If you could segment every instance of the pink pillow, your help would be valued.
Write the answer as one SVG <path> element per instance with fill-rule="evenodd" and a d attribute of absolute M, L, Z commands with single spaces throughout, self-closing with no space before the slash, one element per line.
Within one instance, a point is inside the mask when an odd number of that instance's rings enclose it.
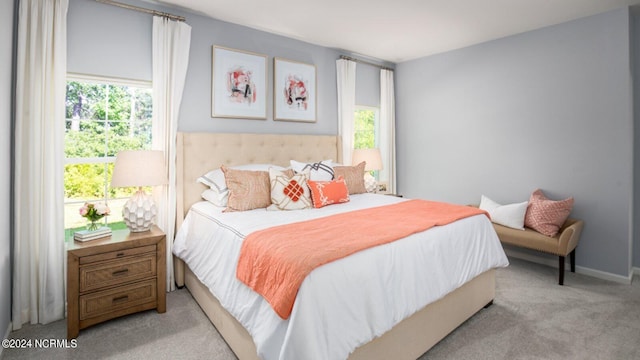
<path fill-rule="evenodd" d="M 545 235 L 553 237 L 557 234 L 571 212 L 574 202 L 573 197 L 558 201 L 548 199 L 540 189 L 536 189 L 532 194 L 530 198 L 529 203 L 525 217 L 525 221 L 524 225 Z"/>
<path fill-rule="evenodd" d="M 349 192 L 344 178 L 339 177 L 335 180 L 329 181 L 316 181 L 308 180 L 308 184 L 311 191 L 311 197 L 314 208 L 320 208 L 328 205 L 347 202 L 349 201 Z"/>

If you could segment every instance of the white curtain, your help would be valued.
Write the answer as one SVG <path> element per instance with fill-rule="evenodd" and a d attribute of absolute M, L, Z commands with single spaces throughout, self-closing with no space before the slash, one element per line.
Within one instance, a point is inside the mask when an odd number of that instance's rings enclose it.
<path fill-rule="evenodd" d="M 339 59 L 336 61 L 337 67 L 337 84 L 338 106 L 338 132 L 341 139 L 341 145 L 342 163 L 346 165 L 351 165 L 354 139 L 354 122 L 355 100 L 356 72 L 356 62 L 344 59 Z"/>
<path fill-rule="evenodd" d="M 388 183 L 387 189 L 392 193 L 396 193 L 396 156 L 395 133 L 395 110 L 394 87 L 394 75 L 393 71 L 385 69 L 381 69 L 380 76 L 381 91 L 380 102 L 380 148 L 383 164 L 383 168 L 379 173 L 380 181 Z"/>
<path fill-rule="evenodd" d="M 25 322 L 46 324 L 64 317 L 65 305 L 65 292 L 64 193 L 63 181 L 66 77 L 66 36 L 68 0 L 21 0 L 19 6 L 16 100 L 15 155 L 14 257 L 12 317 L 14 330 L 19 329 Z"/>
<path fill-rule="evenodd" d="M 191 27 L 183 22 L 173 21 L 163 17 L 153 16 L 153 122 L 152 145 L 153 149 L 164 151 L 168 172 L 169 184 L 155 189 L 154 193 L 158 206 L 157 225 L 166 233 L 167 290 L 171 291 L 175 289 L 172 254 L 172 246 L 175 233 L 176 215 L 176 143 L 179 112 L 188 65 L 191 34 Z"/>

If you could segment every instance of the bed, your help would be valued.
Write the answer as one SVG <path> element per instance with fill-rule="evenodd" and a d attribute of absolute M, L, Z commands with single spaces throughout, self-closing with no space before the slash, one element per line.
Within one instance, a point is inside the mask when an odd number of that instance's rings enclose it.
<path fill-rule="evenodd" d="M 287 166 L 292 157 L 299 161 L 316 161 L 320 159 L 341 159 L 337 136 L 305 135 L 186 133 L 179 133 L 177 157 L 177 193 L 178 235 L 181 239 L 177 249 L 183 258 L 190 258 L 184 254 L 185 242 L 197 240 L 186 238 L 195 234 L 188 227 L 196 227 L 196 218 L 205 218 L 212 210 L 201 202 L 201 194 L 205 187 L 195 181 L 206 172 L 223 164 L 229 166 L 253 163 L 273 164 Z M 333 349 L 324 349 L 322 344 L 308 342 L 310 349 L 318 345 L 318 358 L 343 358 L 348 355 L 348 359 L 416 359 L 467 319 L 492 302 L 495 294 L 495 267 L 507 266 L 507 261 L 495 235 L 489 222 L 475 217 L 473 221 L 483 227 L 474 232 L 484 232 L 482 236 L 493 246 L 497 244 L 499 251 L 490 268 L 483 270 L 455 288 L 400 320 L 388 329 L 359 344 L 348 351 L 335 355 Z M 278 336 L 283 338 L 265 345 L 262 338 L 255 340 L 247 329 L 256 334 L 255 326 L 247 326 L 244 317 L 231 315 L 238 309 L 226 310 L 218 297 L 229 307 L 229 295 L 215 296 L 212 290 L 216 285 L 206 284 L 206 271 L 201 270 L 197 262 L 186 264 L 176 256 L 174 265 L 178 287 L 185 285 L 239 359 L 259 359 L 258 353 L 267 358 L 290 358 L 300 346 L 300 339 L 295 340 L 299 330 L 312 327 L 306 323 L 304 312 L 295 313 L 281 326 L 296 329 L 282 330 Z M 295 350 L 286 349 L 278 355 L 279 349 L 271 349 L 281 342 Z M 364 194 L 361 199 L 354 196 L 353 206 L 370 201 Z M 372 195 L 388 203 L 401 201 L 388 196 Z M 300 296 L 312 292 L 301 287 Z M 309 334 L 323 330 L 311 329 Z M 422 291 L 418 285 L 416 292 Z M 347 258 L 340 261 L 352 261 Z"/>

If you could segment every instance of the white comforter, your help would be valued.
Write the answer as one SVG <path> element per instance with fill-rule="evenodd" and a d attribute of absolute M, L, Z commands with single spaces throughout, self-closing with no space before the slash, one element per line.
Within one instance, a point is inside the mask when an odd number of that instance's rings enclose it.
<path fill-rule="evenodd" d="M 221 303 L 252 335 L 260 357 L 264 359 L 344 359 L 359 346 L 386 332 L 399 322 L 488 269 L 507 266 L 508 261 L 494 230 L 486 216 L 482 215 L 467 218 L 448 225 L 434 228 L 385 245 L 375 247 L 322 266 L 311 272 L 300 288 L 290 318 L 282 320 L 262 297 L 236 279 L 235 272 L 242 241 L 251 232 L 272 226 L 364 208 L 403 201 L 398 197 L 364 194 L 351 196 L 351 202 L 317 209 L 294 211 L 267 211 L 262 209 L 245 212 L 222 213 L 220 209 L 207 202 L 196 203 L 188 214 L 176 237 L 173 252 L 187 263 L 197 277 L 205 284 Z"/>

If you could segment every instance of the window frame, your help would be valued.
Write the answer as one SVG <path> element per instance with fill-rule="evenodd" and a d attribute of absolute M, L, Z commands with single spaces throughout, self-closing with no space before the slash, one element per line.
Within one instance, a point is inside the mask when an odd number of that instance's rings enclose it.
<path fill-rule="evenodd" d="M 380 138 L 380 107 L 371 106 L 367 105 L 355 105 L 354 110 L 354 145 L 355 143 L 355 136 L 356 132 L 355 125 L 355 112 L 362 110 L 366 111 L 370 111 L 374 112 L 374 148 L 379 148 Z"/>
<path fill-rule="evenodd" d="M 92 75 L 68 72 L 66 76 L 66 84 L 70 82 L 81 82 L 111 86 L 123 86 L 148 90 L 153 91 L 153 86 L 152 81 L 148 80 L 140 80 L 123 78 L 106 76 Z M 116 156 L 84 157 L 67 157 L 65 152 L 64 156 L 63 167 L 70 165 L 77 165 L 81 164 L 98 165 L 102 164 L 104 166 L 105 180 L 103 197 L 94 199 L 88 201 L 96 201 L 108 203 L 109 201 L 125 199 L 129 197 L 109 197 L 108 170 L 108 164 L 115 163 Z M 88 200 L 70 200 L 65 197 L 63 201 L 63 206 L 78 204 L 83 204 Z M 109 138 L 105 138 L 105 149 L 108 149 L 109 143 Z M 153 132 L 153 122 L 150 131 L 151 136 Z M 68 120 L 74 120 L 65 118 L 65 127 Z M 106 122 L 114 120 L 105 119 L 107 120 L 98 120 Z M 107 222 L 107 216 L 103 221 Z M 96 121 L 94 118 L 88 120 Z M 64 182 L 62 186 L 67 186 Z"/>

